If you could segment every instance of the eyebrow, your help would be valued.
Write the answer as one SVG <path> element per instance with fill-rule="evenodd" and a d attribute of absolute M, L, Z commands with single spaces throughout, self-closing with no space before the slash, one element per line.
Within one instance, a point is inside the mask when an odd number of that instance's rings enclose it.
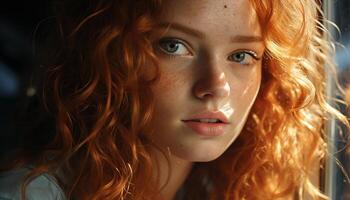
<path fill-rule="evenodd" d="M 205 34 L 202 32 L 183 25 L 175 22 L 171 23 L 167 22 L 161 22 L 163 23 L 159 23 L 158 26 L 160 28 L 171 29 L 175 29 L 179 31 L 183 32 L 196 37 L 199 38 L 205 38 Z M 263 40 L 264 39 L 260 36 L 250 35 L 235 35 L 230 38 L 230 41 L 233 43 L 247 43 L 262 42 Z"/>

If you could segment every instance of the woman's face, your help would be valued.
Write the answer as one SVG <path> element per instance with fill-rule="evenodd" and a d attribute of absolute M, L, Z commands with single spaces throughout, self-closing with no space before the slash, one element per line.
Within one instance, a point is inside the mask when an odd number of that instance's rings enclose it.
<path fill-rule="evenodd" d="M 264 50 L 264 46 L 261 36 L 261 32 L 255 12 L 248 0 L 175 0 L 166 0 L 158 25 L 154 32 L 154 46 L 160 63 L 161 75 L 160 81 L 152 88 L 155 95 L 155 114 L 151 125 L 155 133 L 149 136 L 154 142 L 164 150 L 181 159 L 191 161 L 209 161 L 217 158 L 230 146 L 240 133 L 242 129 L 259 90 L 261 78 L 261 61 Z M 210 118 L 214 119 L 221 118 L 214 114 L 222 114 L 222 120 L 228 123 L 207 123 L 202 120 Z M 210 115 L 193 116 L 207 111 Z"/>

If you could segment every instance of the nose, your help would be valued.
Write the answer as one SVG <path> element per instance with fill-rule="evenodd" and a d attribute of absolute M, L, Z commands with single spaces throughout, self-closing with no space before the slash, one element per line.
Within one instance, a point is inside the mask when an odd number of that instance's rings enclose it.
<path fill-rule="evenodd" d="M 222 70 L 218 67 L 213 66 L 208 71 L 207 69 L 209 68 L 203 69 L 205 71 L 199 80 L 195 83 L 194 88 L 194 94 L 197 98 L 205 100 L 206 99 L 210 98 L 217 99 L 226 98 L 230 95 L 230 91 L 231 89 L 227 78 L 223 70 Z"/>

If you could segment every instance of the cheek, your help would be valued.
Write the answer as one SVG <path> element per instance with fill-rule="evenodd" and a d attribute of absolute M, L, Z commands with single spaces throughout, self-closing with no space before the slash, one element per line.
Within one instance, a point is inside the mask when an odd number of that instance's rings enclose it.
<path fill-rule="evenodd" d="M 260 68 L 258 68 L 255 70 L 251 72 L 247 79 L 241 81 L 242 84 L 237 91 L 239 98 L 237 103 L 240 104 L 239 108 L 243 108 L 250 107 L 253 103 L 254 102 L 260 87 L 261 81 L 261 72 Z"/>
<path fill-rule="evenodd" d="M 248 96 L 252 97 L 254 98 L 259 90 L 261 81 L 261 77 L 260 73 L 256 73 L 255 75 L 250 78 L 243 92 L 243 97 Z"/>
<path fill-rule="evenodd" d="M 164 93 L 168 93 L 168 92 L 173 90 L 174 88 L 174 82 L 177 82 L 179 78 L 179 77 L 175 75 L 173 76 L 166 75 L 163 73 L 161 75 L 159 83 L 155 86 L 156 94 L 157 96 Z"/>
<path fill-rule="evenodd" d="M 185 79 L 181 73 L 176 73 L 162 71 L 159 82 L 153 86 L 154 97 L 155 101 L 155 107 L 154 120 L 157 125 L 157 130 L 160 123 L 161 124 L 165 125 L 164 118 L 171 119 L 179 118 L 178 114 L 179 110 L 173 108 L 180 108 L 185 106 L 184 102 L 186 95 L 187 88 Z"/>
<path fill-rule="evenodd" d="M 154 92 L 156 99 L 160 99 L 164 100 L 173 96 L 178 96 L 182 94 L 179 92 L 183 92 L 185 88 L 186 78 L 184 78 L 184 75 L 180 72 L 171 72 L 163 70 L 162 72 L 161 70 L 160 80 L 154 87 Z"/>

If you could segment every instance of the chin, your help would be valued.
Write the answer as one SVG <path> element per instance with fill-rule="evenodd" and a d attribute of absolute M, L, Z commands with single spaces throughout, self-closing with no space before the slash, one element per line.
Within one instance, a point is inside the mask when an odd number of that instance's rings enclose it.
<path fill-rule="evenodd" d="M 217 157 L 209 158 L 202 158 L 192 161 L 195 162 L 208 162 L 216 160 L 218 157 L 221 157 L 219 156 L 215 156 Z"/>
<path fill-rule="evenodd" d="M 180 152 L 173 152 L 173 153 L 175 156 L 180 158 L 180 159 L 192 162 L 209 162 L 214 160 L 220 157 L 223 153 L 223 151 L 218 152 L 216 151 L 209 151 L 211 150 L 204 152 L 196 152 L 192 150 L 192 152 L 190 149 L 190 152 L 184 152 L 186 153 Z"/>

